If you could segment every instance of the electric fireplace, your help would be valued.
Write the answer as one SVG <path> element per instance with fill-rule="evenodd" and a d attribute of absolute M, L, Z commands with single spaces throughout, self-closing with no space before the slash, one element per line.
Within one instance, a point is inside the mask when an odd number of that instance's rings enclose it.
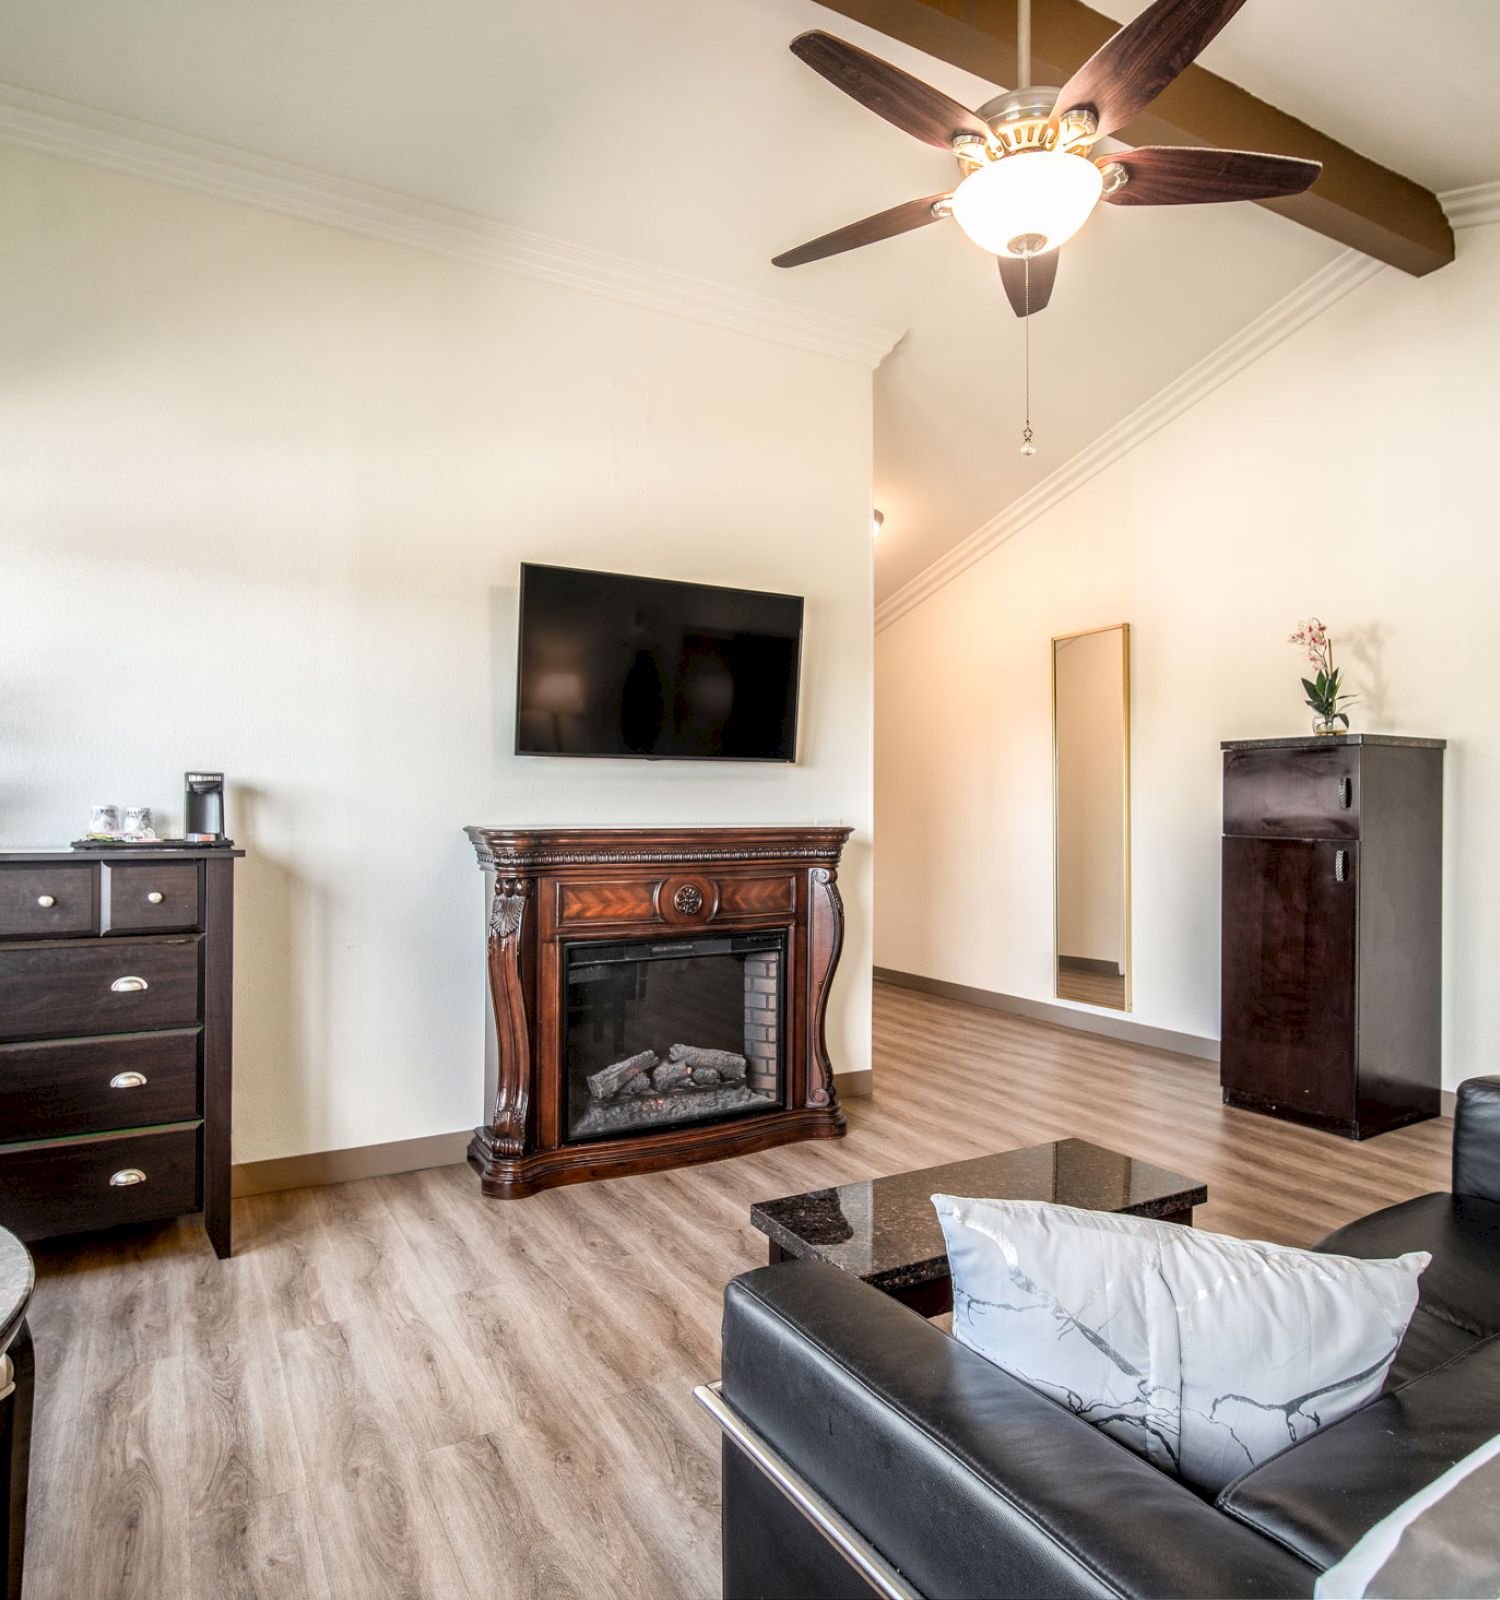
<path fill-rule="evenodd" d="M 493 1021 L 494 1115 L 476 1131 L 468 1154 L 487 1194 L 513 1199 L 553 1185 L 723 1157 L 797 1139 L 841 1136 L 845 1128 L 825 1043 L 824 1015 L 843 934 L 836 868 L 848 828 L 506 830 L 469 828 L 490 888 L 488 963 Z"/>

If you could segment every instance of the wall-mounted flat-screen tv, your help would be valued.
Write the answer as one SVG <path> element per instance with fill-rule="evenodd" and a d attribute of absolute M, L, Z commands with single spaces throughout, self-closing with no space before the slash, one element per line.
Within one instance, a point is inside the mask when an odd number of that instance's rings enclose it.
<path fill-rule="evenodd" d="M 518 754 L 657 759 L 795 761 L 799 668 L 804 601 L 795 596 L 527 563 L 521 569 L 516 749 Z"/>

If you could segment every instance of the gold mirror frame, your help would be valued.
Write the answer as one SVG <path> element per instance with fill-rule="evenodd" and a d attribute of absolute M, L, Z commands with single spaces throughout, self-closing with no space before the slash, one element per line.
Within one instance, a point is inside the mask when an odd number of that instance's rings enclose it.
<path fill-rule="evenodd" d="M 1131 692 L 1130 625 L 1123 622 L 1061 635 L 1051 638 L 1053 811 L 1053 942 L 1055 997 L 1127 1012 L 1133 1008 L 1133 961 L 1131 838 Z M 1062 986 L 1061 918 L 1062 860 L 1058 701 L 1058 646 L 1074 640 L 1116 631 L 1120 635 L 1122 659 L 1122 869 L 1121 890 L 1123 899 L 1121 995 L 1119 999 L 1083 999 L 1077 994 L 1064 994 Z"/>

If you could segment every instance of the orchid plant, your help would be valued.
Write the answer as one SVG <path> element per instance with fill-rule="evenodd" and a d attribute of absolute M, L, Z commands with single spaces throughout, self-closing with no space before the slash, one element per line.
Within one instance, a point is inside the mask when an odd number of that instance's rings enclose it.
<path fill-rule="evenodd" d="M 1350 718 L 1342 708 L 1358 698 L 1341 692 L 1341 669 L 1334 665 L 1332 640 L 1324 624 L 1315 617 L 1301 623 L 1287 641 L 1306 650 L 1308 662 L 1317 668 L 1316 679 L 1302 678 L 1301 682 L 1307 696 L 1306 703 L 1319 717 L 1319 732 L 1334 732 L 1340 722 L 1347 731 Z"/>

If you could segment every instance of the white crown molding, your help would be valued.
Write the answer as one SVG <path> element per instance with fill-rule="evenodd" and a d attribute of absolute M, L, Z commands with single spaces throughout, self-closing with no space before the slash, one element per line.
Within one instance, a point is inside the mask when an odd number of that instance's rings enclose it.
<path fill-rule="evenodd" d="M 876 606 L 875 631 L 882 631 L 1066 498 L 1081 486 L 1381 269 L 1381 263 L 1349 248 L 1203 359 L 1081 450 L 1031 490 L 1013 502 Z"/>
<path fill-rule="evenodd" d="M 897 342 L 901 333 L 805 309 L 695 276 L 502 224 L 473 214 L 0 83 L 0 140 L 42 153 L 56 155 L 386 241 L 483 265 L 521 276 L 846 361 L 872 370 Z"/>
<path fill-rule="evenodd" d="M 1351 249 L 1341 254 L 1204 359 L 1070 459 L 1035 488 L 1014 501 L 879 604 L 875 612 L 875 631 L 882 631 L 1079 488 L 1084 483 L 1381 269 L 1381 264 Z M 1500 181 L 1447 191 L 1437 196 L 1455 231 L 1500 220 L 1500 185 Z"/>
<path fill-rule="evenodd" d="M 1443 192 L 1438 198 L 1452 226 L 1456 230 L 1500 221 L 1500 180 Z"/>

